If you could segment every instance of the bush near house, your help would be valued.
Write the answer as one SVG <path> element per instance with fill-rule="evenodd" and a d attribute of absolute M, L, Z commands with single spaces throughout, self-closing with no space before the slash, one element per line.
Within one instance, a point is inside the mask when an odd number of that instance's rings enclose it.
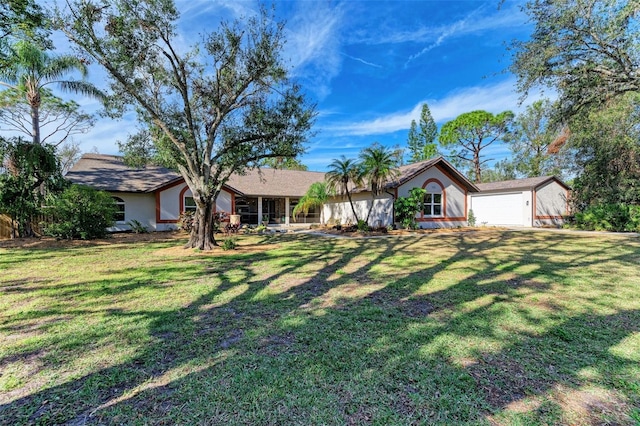
<path fill-rule="evenodd" d="M 575 214 L 575 220 L 576 224 L 580 229 L 601 231 L 632 232 L 640 231 L 640 205 L 633 205 L 621 203 L 615 204 L 601 204 L 587 207 L 583 212 L 579 212 Z"/>
<path fill-rule="evenodd" d="M 108 233 L 107 228 L 114 225 L 114 215 L 116 211 L 116 206 L 112 196 L 103 191 L 98 191 L 90 187 L 79 185 L 72 185 L 53 200 L 51 206 L 45 208 L 45 212 L 53 217 L 50 224 L 43 224 L 45 235 L 63 239 L 87 239 L 104 238 Z"/>

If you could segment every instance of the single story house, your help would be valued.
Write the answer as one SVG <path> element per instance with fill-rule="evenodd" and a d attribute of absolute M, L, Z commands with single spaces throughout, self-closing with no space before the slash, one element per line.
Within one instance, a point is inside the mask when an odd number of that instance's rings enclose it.
<path fill-rule="evenodd" d="M 538 226 L 560 220 L 562 215 L 567 213 L 567 186 L 555 177 L 525 179 L 487 184 L 474 184 L 443 158 L 438 158 L 401 166 L 395 179 L 386 185 L 382 194 L 372 199 L 370 191 L 354 188 L 352 200 L 359 217 L 365 217 L 370 205 L 374 203 L 369 223 L 374 226 L 394 223 L 394 201 L 399 197 L 408 196 L 411 188 L 420 187 L 427 191 L 422 210 L 416 218 L 421 228 L 466 226 L 468 222 L 468 211 L 473 208 L 478 224 L 520 226 Z M 114 231 L 129 230 L 127 223 L 135 219 L 151 230 L 164 230 L 175 229 L 181 212 L 195 210 L 195 204 L 190 191 L 183 178 L 176 172 L 162 167 L 150 166 L 139 169 L 129 168 L 118 155 L 85 154 L 65 176 L 71 182 L 86 185 L 109 192 L 119 206 Z M 264 168 L 250 171 L 243 175 L 234 174 L 225 185 L 217 200 L 216 210 L 241 215 L 241 223 L 257 224 L 267 219 L 270 224 L 289 225 L 309 223 L 356 223 L 346 196 L 332 197 L 321 209 L 311 210 L 308 215 L 293 217 L 292 211 L 313 182 L 324 181 L 324 173 Z"/>
<path fill-rule="evenodd" d="M 139 169 L 128 167 L 123 161 L 122 157 L 97 154 L 85 154 L 65 176 L 72 183 L 88 185 L 96 189 L 109 192 L 115 199 L 118 209 L 114 231 L 129 230 L 128 222 L 136 220 L 149 229 L 159 231 L 175 229 L 181 212 L 186 211 L 195 211 L 196 207 L 190 190 L 181 176 L 177 172 L 158 166 L 149 166 Z M 217 198 L 216 211 L 241 214 L 241 223 L 257 224 L 266 219 L 270 224 L 320 223 L 320 212 L 311 210 L 307 216 L 301 215 L 294 218 L 292 212 L 300 198 L 304 195 L 311 184 L 324 180 L 324 173 L 264 168 L 260 170 L 253 170 L 244 175 L 233 174 Z"/>
<path fill-rule="evenodd" d="M 499 226 L 512 226 L 535 227 L 563 224 L 563 216 L 568 215 L 569 207 L 569 187 L 555 176 L 547 176 L 478 184 L 479 191 L 470 195 L 469 209 L 472 209 L 478 225 L 485 224 Z"/>

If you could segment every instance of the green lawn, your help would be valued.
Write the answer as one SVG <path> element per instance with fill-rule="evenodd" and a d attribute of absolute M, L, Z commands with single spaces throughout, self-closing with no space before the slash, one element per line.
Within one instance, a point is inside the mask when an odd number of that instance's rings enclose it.
<path fill-rule="evenodd" d="M 122 238 L 88 244 L 62 243 L 55 247 L 0 248 L 0 424 L 286 424 L 571 424 L 640 424 L 640 239 L 536 232 L 483 231 L 470 233 L 439 233 L 419 236 L 348 240 L 305 235 L 240 236 L 240 251 L 208 254 L 172 248 L 184 240 L 156 238 L 146 242 L 131 242 Z"/>

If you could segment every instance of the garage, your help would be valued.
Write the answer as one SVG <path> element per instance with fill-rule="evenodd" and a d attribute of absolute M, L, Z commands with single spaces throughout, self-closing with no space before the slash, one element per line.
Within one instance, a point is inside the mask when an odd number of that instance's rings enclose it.
<path fill-rule="evenodd" d="M 471 198 L 471 204 L 470 208 L 473 210 L 478 225 L 519 226 L 526 226 L 525 207 L 526 201 L 524 192 L 514 192 L 512 193 L 486 194 L 473 194 Z"/>

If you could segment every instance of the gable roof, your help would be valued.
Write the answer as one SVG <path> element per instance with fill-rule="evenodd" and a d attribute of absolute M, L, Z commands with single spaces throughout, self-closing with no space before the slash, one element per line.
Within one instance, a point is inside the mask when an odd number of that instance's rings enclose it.
<path fill-rule="evenodd" d="M 439 157 L 419 162 L 401 166 L 399 168 L 399 176 L 394 181 L 387 184 L 387 188 L 395 188 L 407 182 L 424 171 L 432 167 L 436 166 L 442 169 L 462 184 L 465 188 L 471 192 L 476 192 L 480 189 L 461 173 L 452 165 L 441 156 Z"/>
<path fill-rule="evenodd" d="M 88 185 L 96 189 L 115 192 L 153 192 L 163 187 L 183 180 L 180 174 L 167 168 L 152 165 L 139 169 L 132 168 L 123 163 L 123 158 L 119 156 L 96 154 L 84 154 L 80 160 L 75 164 L 65 177 L 73 183 Z M 239 194 L 270 197 L 283 197 L 287 196 L 300 197 L 304 195 L 312 183 L 324 181 L 324 173 L 303 171 L 262 168 L 261 170 L 252 170 L 243 175 L 233 174 L 225 186 Z"/>
<path fill-rule="evenodd" d="M 571 188 L 555 176 L 543 176 L 541 177 L 536 177 L 520 179 L 502 181 L 476 184 L 481 192 L 517 190 L 532 190 L 542 185 L 554 180 L 567 189 Z"/>
<path fill-rule="evenodd" d="M 66 174 L 65 178 L 73 183 L 87 185 L 99 190 L 118 192 L 151 192 L 160 187 L 182 179 L 179 173 L 166 168 L 157 166 L 149 166 L 139 169 L 131 168 L 124 163 L 122 157 L 110 155 L 96 154 L 84 154 L 81 158 Z"/>

